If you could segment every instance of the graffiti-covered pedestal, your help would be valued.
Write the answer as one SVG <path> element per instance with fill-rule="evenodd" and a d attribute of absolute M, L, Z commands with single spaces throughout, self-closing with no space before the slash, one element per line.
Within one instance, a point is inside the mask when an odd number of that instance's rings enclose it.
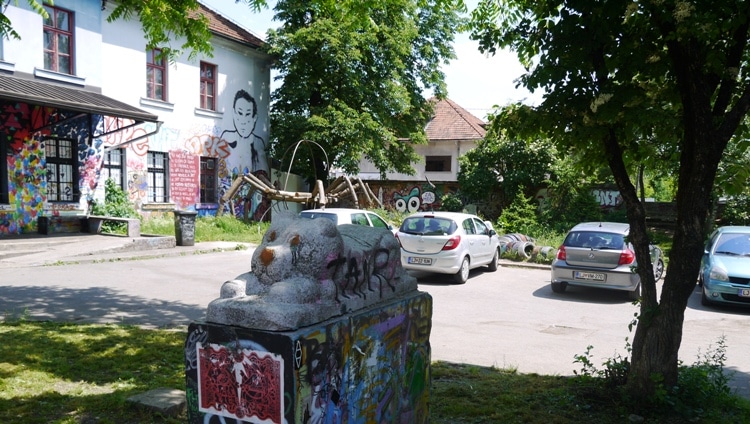
<path fill-rule="evenodd" d="M 431 297 L 417 290 L 417 282 L 401 267 L 399 243 L 389 230 L 355 225 L 337 226 L 327 219 L 306 219 L 278 213 L 251 258 L 251 271 L 223 284 L 218 298 L 208 304 L 205 321 L 191 324 L 185 345 L 186 375 L 189 423 L 225 422 L 229 419 L 255 423 L 424 423 L 429 422 Z"/>
<path fill-rule="evenodd" d="M 193 323 L 189 329 L 186 346 L 186 370 L 189 423 L 205 423 L 213 415 L 256 423 L 367 423 L 378 422 L 421 423 L 428 422 L 430 346 L 429 342 L 432 302 L 428 294 L 417 292 L 411 295 L 384 305 L 293 331 L 273 332 L 207 323 Z"/>

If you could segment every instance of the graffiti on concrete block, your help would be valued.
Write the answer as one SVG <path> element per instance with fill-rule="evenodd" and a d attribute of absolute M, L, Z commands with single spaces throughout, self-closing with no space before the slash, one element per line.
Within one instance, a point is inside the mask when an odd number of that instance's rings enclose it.
<path fill-rule="evenodd" d="M 198 363 L 198 389 L 199 411 L 245 421 L 269 423 L 283 423 L 284 379 L 284 371 L 283 360 L 279 355 L 246 349 L 229 349 L 228 347 L 216 344 L 205 346 L 201 343 L 196 344 Z"/>

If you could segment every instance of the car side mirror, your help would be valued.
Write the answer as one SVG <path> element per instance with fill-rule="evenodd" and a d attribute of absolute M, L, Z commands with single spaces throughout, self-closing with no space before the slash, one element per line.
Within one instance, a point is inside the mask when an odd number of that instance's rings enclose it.
<path fill-rule="evenodd" d="M 493 229 L 492 228 L 489 232 L 489 236 L 491 237 L 498 234 L 497 233 L 497 232 Z"/>

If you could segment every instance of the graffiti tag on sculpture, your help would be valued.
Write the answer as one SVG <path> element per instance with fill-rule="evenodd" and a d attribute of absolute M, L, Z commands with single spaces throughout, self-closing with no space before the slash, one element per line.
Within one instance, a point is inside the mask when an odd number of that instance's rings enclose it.
<path fill-rule="evenodd" d="M 400 245 L 388 229 L 349 225 L 337 226 L 327 219 L 306 219 L 290 213 L 276 214 L 263 240 L 252 256 L 251 271 L 223 284 L 220 297 L 209 304 L 207 311 L 207 321 L 250 328 L 270 330 L 287 330 L 313 324 L 394 298 L 417 289 L 416 280 L 405 272 L 400 263 Z"/>
<path fill-rule="evenodd" d="M 282 423 L 284 390 L 283 379 L 283 361 L 279 356 L 266 352 L 259 352 L 246 349 L 235 350 L 216 344 L 211 344 L 207 346 L 197 343 L 199 394 L 199 411 L 240 420 L 252 419 L 264 423 Z"/>

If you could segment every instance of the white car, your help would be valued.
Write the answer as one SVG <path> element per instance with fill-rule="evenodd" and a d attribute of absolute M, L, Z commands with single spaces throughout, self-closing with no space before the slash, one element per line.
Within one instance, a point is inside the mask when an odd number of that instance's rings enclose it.
<path fill-rule="evenodd" d="M 433 273 L 452 274 L 456 283 L 463 284 L 468 280 L 470 269 L 485 266 L 491 271 L 497 271 L 500 253 L 499 239 L 490 224 L 471 214 L 448 212 L 421 212 L 407 217 L 395 235 L 401 244 L 401 262 L 404 269 Z"/>
<path fill-rule="evenodd" d="M 386 228 L 393 231 L 394 227 L 376 213 L 361 209 L 345 208 L 327 208 L 323 209 L 313 209 L 301 211 L 299 215 L 304 218 L 314 219 L 317 218 L 323 218 L 328 219 L 337 225 L 348 224 L 352 224 L 359 225 L 382 228 Z"/>

